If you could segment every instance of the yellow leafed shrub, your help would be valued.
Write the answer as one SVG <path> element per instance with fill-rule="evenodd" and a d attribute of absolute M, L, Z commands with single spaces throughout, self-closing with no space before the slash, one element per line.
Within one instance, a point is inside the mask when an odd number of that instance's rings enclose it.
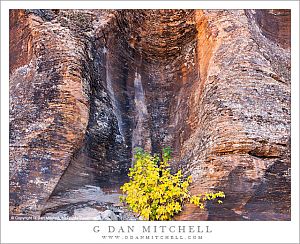
<path fill-rule="evenodd" d="M 162 150 L 162 159 L 157 155 L 152 155 L 139 148 L 135 148 L 135 162 L 133 168 L 130 168 L 130 173 L 127 175 L 130 177 L 130 181 L 121 186 L 121 190 L 127 195 L 121 196 L 121 201 L 126 202 L 131 210 L 141 215 L 144 220 L 170 220 L 173 216 L 181 211 L 184 203 L 189 201 L 203 209 L 205 201 L 217 199 L 219 204 L 223 202 L 217 198 L 224 198 L 225 196 L 224 192 L 212 193 L 207 193 L 191 196 L 188 189 L 189 185 L 192 181 L 191 175 L 185 180 L 180 169 L 175 175 L 171 173 L 169 162 L 171 151 L 169 147 Z"/>

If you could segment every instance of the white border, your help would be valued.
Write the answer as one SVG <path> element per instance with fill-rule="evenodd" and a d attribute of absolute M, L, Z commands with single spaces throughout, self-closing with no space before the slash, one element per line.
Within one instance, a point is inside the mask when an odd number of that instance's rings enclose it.
<path fill-rule="evenodd" d="M 17 1 L 15 0 L 10 2 L 4 1 L 5 5 L 12 9 L 25 9 L 30 7 L 36 9 L 96 9 L 224 9 L 270 9 L 272 6 L 272 9 L 277 9 L 292 8 L 297 9 L 297 3 L 293 1 L 224 1 L 176 1 L 123 1 L 62 1 Z"/>
<path fill-rule="evenodd" d="M 137 229 L 142 225 L 209 225 L 213 232 L 209 234 L 204 234 L 202 239 L 194 242 L 210 243 L 299 243 L 299 237 L 299 54 L 299 2 L 283 1 L 242 1 L 238 2 L 234 1 L 225 2 L 221 1 L 206 2 L 184 1 L 161 1 L 145 2 L 127 1 L 109 2 L 83 1 L 77 2 L 63 1 L 59 2 L 47 1 L 25 1 L 5 2 L 1 1 L 1 8 L 1 121 L 1 227 L 1 241 L 5 243 L 78 243 L 85 243 L 118 242 L 114 240 L 102 240 L 99 233 L 93 233 L 92 228 L 96 225 L 101 226 L 102 233 L 106 231 L 108 225 L 120 226 L 135 225 Z M 255 221 L 249 222 L 231 221 L 199 222 L 201 221 L 145 222 L 97 222 L 93 221 L 45 222 L 32 221 L 24 222 L 12 222 L 8 221 L 9 208 L 8 203 L 9 158 L 8 151 L 8 122 L 9 114 L 8 110 L 9 98 L 9 18 L 8 9 L 30 8 L 75 9 L 79 8 L 86 9 L 127 9 L 131 8 L 138 9 L 170 8 L 209 9 L 224 9 L 229 8 L 234 9 L 273 8 L 292 8 L 292 77 L 292 144 L 292 221 Z M 150 240 L 149 243 L 162 242 L 182 243 L 182 240 Z M 141 243 L 141 240 L 125 240 L 121 243 Z"/>

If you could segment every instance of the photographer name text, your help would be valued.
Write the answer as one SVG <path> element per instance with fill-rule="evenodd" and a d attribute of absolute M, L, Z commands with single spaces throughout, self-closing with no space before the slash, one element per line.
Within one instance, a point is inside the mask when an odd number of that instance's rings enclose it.
<path fill-rule="evenodd" d="M 212 233 L 210 226 L 190 225 L 142 225 L 138 226 L 130 225 L 118 226 L 108 225 L 104 227 L 102 226 L 95 225 L 93 228 L 93 232 L 104 234 L 102 233 L 117 234 L 132 234 L 136 233 L 151 234 L 169 234 L 178 233 L 183 234 L 208 233 Z"/>

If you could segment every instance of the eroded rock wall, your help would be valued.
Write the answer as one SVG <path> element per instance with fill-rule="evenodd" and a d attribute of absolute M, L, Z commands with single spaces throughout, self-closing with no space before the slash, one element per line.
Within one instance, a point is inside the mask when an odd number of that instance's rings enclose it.
<path fill-rule="evenodd" d="M 131 163 L 133 147 L 140 146 L 157 153 L 165 146 L 171 146 L 174 151 L 173 167 L 193 176 L 192 193 L 210 190 L 224 190 L 227 196 L 223 206 L 208 205 L 208 211 L 202 213 L 198 208 L 188 205 L 178 219 L 183 220 L 236 220 L 249 219 L 254 220 L 289 219 L 290 197 L 290 12 L 285 10 L 65 10 L 12 10 L 10 17 L 10 147 L 11 213 L 23 212 L 39 214 L 49 197 L 86 184 L 103 185 L 108 182 L 115 184 L 124 180 Z"/>
<path fill-rule="evenodd" d="M 11 213 L 19 213 L 39 215 L 51 194 L 87 184 L 96 184 L 106 176 L 110 176 L 116 171 L 116 178 L 120 172 L 119 167 L 122 163 L 126 154 L 120 143 L 116 143 L 116 138 L 120 135 L 116 116 L 112 104 L 113 99 L 109 94 L 106 82 L 106 62 L 103 50 L 105 41 L 101 37 L 101 29 L 106 27 L 113 18 L 113 11 L 55 10 L 11 10 L 10 15 L 10 185 L 10 201 Z"/>
<path fill-rule="evenodd" d="M 200 120 L 193 134 L 183 143 L 181 156 L 187 163 L 187 168 L 194 177 L 195 183 L 192 191 L 196 193 L 213 188 L 225 191 L 227 195 L 225 203 L 217 207 L 209 207 L 208 219 L 214 220 L 230 218 L 235 219 L 289 219 L 290 201 L 290 55 L 289 48 L 285 49 L 278 43 L 274 42 L 263 35 L 263 30 L 255 23 L 256 11 L 203 11 L 202 18 L 206 18 L 210 32 L 206 37 L 213 47 L 213 54 L 210 58 L 206 71 L 202 72 L 201 81 L 198 88 L 193 89 L 195 93 L 190 107 L 197 107 L 195 115 Z M 187 218 L 197 217 L 198 209 L 193 212 L 190 208 Z M 272 175 L 276 174 L 277 181 Z M 254 199 L 260 199 L 257 203 Z"/>
<path fill-rule="evenodd" d="M 81 38 L 73 37 L 70 30 L 55 22 L 50 23 L 39 16 L 24 12 L 11 10 L 10 15 L 11 20 L 10 45 L 10 151 L 10 203 L 11 211 L 16 213 L 39 212 L 52 192 L 54 187 L 67 167 L 74 152 L 79 149 L 84 139 L 89 113 L 89 72 L 83 72 L 84 66 L 87 61 L 85 54 L 85 44 Z"/>

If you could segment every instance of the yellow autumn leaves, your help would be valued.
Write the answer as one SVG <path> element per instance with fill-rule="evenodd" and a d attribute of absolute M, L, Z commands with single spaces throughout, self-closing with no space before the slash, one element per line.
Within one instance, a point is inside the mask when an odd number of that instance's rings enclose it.
<path fill-rule="evenodd" d="M 191 196 L 190 201 L 192 203 L 198 206 L 202 209 L 204 209 L 205 206 L 204 205 L 205 201 L 216 200 L 214 199 L 221 198 L 225 198 L 225 195 L 223 191 L 220 191 L 216 193 L 209 193 L 205 192 L 204 194 L 195 195 Z M 218 204 L 224 203 L 223 202 L 223 201 L 219 199 L 217 200 Z"/>
<path fill-rule="evenodd" d="M 123 195 L 120 199 L 121 201 L 126 202 L 131 210 L 141 215 L 144 220 L 171 220 L 173 216 L 181 211 L 184 203 L 188 201 L 195 204 L 201 208 L 204 208 L 204 200 L 212 200 L 221 197 L 225 197 L 224 192 L 212 193 L 207 193 L 203 195 L 191 196 L 188 189 L 189 185 L 192 181 L 191 175 L 184 180 L 180 169 L 176 174 L 172 174 L 168 162 L 170 158 L 171 149 L 167 148 L 163 149 L 162 156 L 162 161 L 157 154 L 153 156 L 150 153 L 144 152 L 142 148 L 137 148 L 135 154 L 135 163 L 133 168 L 130 168 L 130 173 L 127 175 L 130 177 L 130 181 L 122 186 L 121 190 L 127 195 Z"/>

